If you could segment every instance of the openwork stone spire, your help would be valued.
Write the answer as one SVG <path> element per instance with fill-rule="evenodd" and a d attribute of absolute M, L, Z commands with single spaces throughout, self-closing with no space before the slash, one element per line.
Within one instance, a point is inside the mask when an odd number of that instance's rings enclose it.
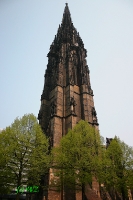
<path fill-rule="evenodd" d="M 45 74 L 45 81 L 42 95 L 41 96 L 41 105 L 38 117 L 40 123 L 44 131 L 51 139 L 51 144 L 56 146 L 59 142 L 62 136 L 67 133 L 68 129 L 73 127 L 80 119 L 86 120 L 89 123 L 95 126 L 98 126 L 97 115 L 94 105 L 93 96 L 93 90 L 91 89 L 90 78 L 90 72 L 86 60 L 87 52 L 85 48 L 82 40 L 74 26 L 71 19 L 71 15 L 67 3 L 66 4 L 63 16 L 61 26 L 60 24 L 57 33 L 50 47 L 48 55 L 48 61 L 47 68 Z"/>

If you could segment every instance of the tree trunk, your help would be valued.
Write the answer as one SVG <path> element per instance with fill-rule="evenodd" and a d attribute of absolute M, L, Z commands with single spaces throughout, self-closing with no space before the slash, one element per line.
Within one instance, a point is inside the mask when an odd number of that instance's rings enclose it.
<path fill-rule="evenodd" d="M 16 198 L 16 200 L 19 200 L 20 194 L 21 193 L 17 193 Z"/>
<path fill-rule="evenodd" d="M 85 200 L 85 185 L 86 184 L 82 183 L 82 200 Z"/>

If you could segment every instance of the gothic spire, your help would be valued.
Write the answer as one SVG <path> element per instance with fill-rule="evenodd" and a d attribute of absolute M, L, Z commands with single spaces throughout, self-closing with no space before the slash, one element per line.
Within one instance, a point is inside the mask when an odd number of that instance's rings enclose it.
<path fill-rule="evenodd" d="M 68 3 L 66 3 L 66 4 L 63 15 L 62 21 L 62 25 L 64 26 L 68 25 L 66 26 L 71 25 L 72 25 L 71 15 L 69 10 Z"/>
<path fill-rule="evenodd" d="M 66 2 L 62 19 L 61 25 L 60 25 L 52 43 L 48 55 L 48 61 L 47 68 L 45 74 L 45 79 L 43 91 L 41 97 L 41 105 L 38 117 L 40 123 L 45 133 L 50 137 L 52 142 L 51 144 L 55 146 L 60 141 L 61 137 L 67 133 L 68 129 L 73 127 L 80 119 L 84 119 L 93 125 L 98 126 L 97 115 L 94 105 L 93 98 L 93 90 L 91 89 L 89 69 L 86 61 L 87 52 L 85 48 L 82 40 L 79 34 L 74 26 L 72 22 L 71 16 L 68 5 Z"/>
<path fill-rule="evenodd" d="M 61 47 L 61 44 L 64 43 L 69 43 L 71 45 L 75 45 L 75 43 L 78 47 L 79 46 L 85 50 L 84 47 L 83 41 L 82 40 L 79 34 L 74 26 L 72 22 L 71 15 L 69 10 L 68 3 L 66 3 L 66 7 L 65 5 L 62 21 L 62 22 L 58 29 L 57 34 L 54 39 L 53 43 L 51 45 L 50 49 L 50 53 L 47 55 L 51 55 L 51 53 L 54 53 L 59 51 Z"/>

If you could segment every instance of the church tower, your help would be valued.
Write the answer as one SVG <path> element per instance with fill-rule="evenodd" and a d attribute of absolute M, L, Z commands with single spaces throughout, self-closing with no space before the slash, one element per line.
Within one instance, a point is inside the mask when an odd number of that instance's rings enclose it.
<path fill-rule="evenodd" d="M 40 110 L 38 116 L 39 122 L 44 132 L 50 139 L 50 145 L 55 147 L 59 144 L 60 140 L 68 131 L 68 129 L 72 129 L 81 119 L 86 121 L 97 129 L 98 129 L 98 124 L 97 115 L 94 104 L 93 97 L 93 91 L 91 87 L 90 78 L 90 72 L 86 61 L 87 53 L 86 49 L 84 48 L 84 44 L 79 34 L 73 24 L 71 19 L 71 15 L 67 3 L 66 4 L 63 16 L 61 26 L 60 24 L 56 35 L 51 45 L 49 52 L 47 56 L 48 60 L 47 68 L 45 74 L 45 79 L 43 91 L 41 97 L 41 103 Z M 50 190 L 48 192 L 48 199 L 51 200 L 55 199 L 60 200 L 64 199 L 63 196 L 63 192 L 61 195 L 57 192 Z M 49 181 L 54 177 L 54 173 L 50 170 L 50 174 Z M 76 200 L 81 200 L 81 196 L 76 196 Z M 69 199 L 73 199 L 72 195 Z"/>
<path fill-rule="evenodd" d="M 50 47 L 48 55 L 47 54 L 48 60 L 47 68 L 45 74 L 45 79 L 43 91 L 41 97 L 41 103 L 40 110 L 38 116 L 39 122 L 45 134 L 50 137 L 51 146 L 56 146 L 59 144 L 60 140 L 68 131 L 68 129 L 72 129 L 81 119 L 88 121 L 89 124 L 98 128 L 98 124 L 97 115 L 94 104 L 93 97 L 93 91 L 91 87 L 90 78 L 90 72 L 86 61 L 87 53 L 86 49 L 84 48 L 84 44 L 79 34 L 73 24 L 71 19 L 71 15 L 67 3 L 66 4 L 62 20 L 62 22 L 58 29 L 57 34 L 54 39 Z"/>

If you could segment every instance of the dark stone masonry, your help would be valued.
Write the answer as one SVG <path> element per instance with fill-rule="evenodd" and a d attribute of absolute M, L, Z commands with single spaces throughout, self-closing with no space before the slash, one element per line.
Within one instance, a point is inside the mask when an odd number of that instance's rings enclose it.
<path fill-rule="evenodd" d="M 62 22 L 58 29 L 57 33 L 50 47 L 50 50 L 47 56 L 48 60 L 47 68 L 45 74 L 45 80 L 43 90 L 41 97 L 41 103 L 40 110 L 38 116 L 39 122 L 45 134 L 50 138 L 50 142 L 51 146 L 57 146 L 59 143 L 61 138 L 67 133 L 68 129 L 72 129 L 81 119 L 88 121 L 88 123 L 94 126 L 98 129 L 98 122 L 97 115 L 94 104 L 93 95 L 93 91 L 91 87 L 90 78 L 90 71 L 87 64 L 86 59 L 87 55 L 87 51 L 84 47 L 84 44 L 79 34 L 73 24 L 71 18 L 70 11 L 66 2 Z M 75 197 L 69 196 L 69 198 L 65 196 L 64 191 L 59 192 L 49 189 L 46 199 L 51 200 L 81 200 L 82 198 L 81 192 L 76 193 Z M 90 190 L 92 189 L 87 187 L 88 195 L 90 194 L 91 199 L 99 199 L 97 193 L 98 195 L 98 184 L 94 181 L 94 185 L 96 192 Z M 54 176 L 54 172 L 50 168 L 49 179 L 49 183 Z"/>

